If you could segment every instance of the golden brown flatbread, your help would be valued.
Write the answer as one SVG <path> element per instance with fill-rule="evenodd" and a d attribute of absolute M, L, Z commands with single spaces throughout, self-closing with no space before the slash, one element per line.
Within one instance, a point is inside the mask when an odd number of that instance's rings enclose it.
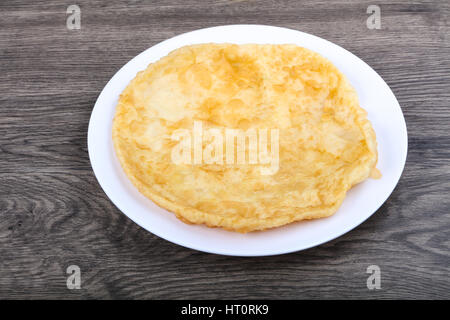
<path fill-rule="evenodd" d="M 300 220 L 327 217 L 336 212 L 351 187 L 367 178 L 376 170 L 377 154 L 376 137 L 365 111 L 359 106 L 357 94 L 344 75 L 329 61 L 315 52 L 293 45 L 266 45 L 202 44 L 179 48 L 139 73 L 121 94 L 113 124 L 113 139 L 116 153 L 126 174 L 140 192 L 185 222 L 243 232 L 272 228 Z M 200 123 L 204 132 L 211 129 L 223 134 L 228 129 L 257 130 L 258 138 L 265 132 L 275 134 L 274 129 L 278 130 L 278 166 L 270 168 L 267 162 L 250 163 L 249 158 L 244 162 L 230 164 L 226 159 L 226 144 L 223 140 L 223 155 L 213 163 L 195 163 L 193 150 L 190 156 L 191 163 L 174 163 L 173 149 L 179 147 L 180 140 L 174 140 L 174 134 L 182 129 L 189 133 Z M 200 152 L 210 151 L 213 137 L 203 137 Z M 268 148 L 275 144 L 268 133 Z M 250 159 L 250 148 L 244 152 Z"/>

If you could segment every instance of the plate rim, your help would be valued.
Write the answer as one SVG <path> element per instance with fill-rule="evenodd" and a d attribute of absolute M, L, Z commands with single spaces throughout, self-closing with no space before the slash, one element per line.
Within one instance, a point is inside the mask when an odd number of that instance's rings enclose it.
<path fill-rule="evenodd" d="M 105 85 L 98 96 L 91 112 L 88 128 L 87 141 L 89 159 L 95 176 L 103 191 L 114 205 L 127 217 L 139 226 L 149 232 L 167 241 L 190 249 L 208 253 L 229 256 L 251 257 L 260 256 L 273 256 L 306 250 L 331 241 L 338 238 L 356 228 L 374 215 L 389 198 L 397 186 L 403 173 L 405 168 L 408 150 L 408 133 L 405 118 L 401 107 L 394 93 L 385 80 L 371 67 L 364 61 L 353 53 L 338 45 L 326 39 L 298 30 L 282 27 L 258 24 L 230 24 L 198 29 L 183 33 L 162 41 L 146 49 L 135 56 L 118 69 Z M 366 67 L 373 71 L 376 76 L 384 83 L 395 101 L 400 113 L 402 122 L 400 124 L 404 139 L 403 143 L 404 151 L 401 155 L 401 168 L 395 177 L 395 183 L 390 191 L 383 200 L 379 204 L 375 210 L 356 222 L 349 225 L 324 241 L 320 239 L 305 246 L 298 246 L 298 248 L 288 248 L 284 250 L 270 251 L 271 252 L 238 253 L 228 250 L 212 250 L 189 244 L 184 243 L 177 239 L 175 240 L 160 233 L 159 230 L 154 230 L 149 228 L 126 212 L 121 203 L 111 195 L 105 181 L 99 178 L 97 164 L 93 159 L 94 150 L 92 150 L 93 140 L 94 114 L 99 108 L 103 96 L 114 79 L 124 71 L 126 67 L 134 63 L 149 50 L 180 38 L 215 29 L 235 29 L 233 28 L 268 29 L 281 29 L 281 31 L 295 32 L 315 40 L 325 42 L 329 45 L 337 47 L 344 51 L 354 59 L 356 59 Z M 221 43 L 220 40 L 215 42 Z"/>

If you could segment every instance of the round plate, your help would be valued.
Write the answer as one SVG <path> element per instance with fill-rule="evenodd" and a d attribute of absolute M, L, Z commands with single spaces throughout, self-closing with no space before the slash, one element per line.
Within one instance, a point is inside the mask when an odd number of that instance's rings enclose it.
<path fill-rule="evenodd" d="M 328 41 L 312 35 L 290 29 L 258 25 L 230 25 L 203 29 L 183 34 L 162 42 L 148 49 L 131 60 L 117 72 L 107 84 L 99 96 L 92 113 L 88 131 L 88 147 L 90 159 L 95 175 L 106 194 L 119 209 L 137 224 L 156 235 L 174 243 L 190 248 L 211 253 L 239 256 L 258 256 L 282 254 L 309 248 L 324 243 L 342 235 L 359 225 L 374 213 L 387 199 L 395 187 L 403 170 L 407 153 L 407 133 L 405 121 L 400 107 L 392 91 L 379 75 L 363 61 L 348 51 Z M 188 225 L 177 219 L 174 214 L 161 208 L 138 192 L 125 175 L 116 157 L 112 142 L 112 122 L 119 96 L 138 71 L 145 69 L 149 64 L 158 60 L 173 50 L 186 45 L 211 42 L 245 44 L 245 43 L 278 44 L 291 43 L 316 51 L 331 60 L 348 78 L 358 93 L 360 104 L 367 112 L 376 133 L 379 152 L 378 166 L 383 176 L 380 180 L 368 179 L 352 188 L 348 193 L 340 209 L 332 217 L 294 223 L 286 226 L 265 231 L 243 234 L 197 225 Z"/>

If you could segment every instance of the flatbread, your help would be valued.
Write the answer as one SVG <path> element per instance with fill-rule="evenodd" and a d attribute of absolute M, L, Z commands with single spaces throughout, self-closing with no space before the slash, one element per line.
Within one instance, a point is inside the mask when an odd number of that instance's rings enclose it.
<path fill-rule="evenodd" d="M 174 213 L 184 222 L 243 232 L 268 229 L 301 220 L 328 217 L 337 211 L 349 189 L 376 172 L 377 154 L 376 137 L 365 111 L 359 105 L 357 94 L 346 78 L 331 62 L 315 52 L 295 45 L 219 44 L 202 44 L 179 48 L 137 74 L 120 96 L 113 124 L 112 135 L 116 153 L 127 176 L 140 192 L 160 206 Z M 215 129 L 223 133 L 228 129 L 257 130 L 259 138 L 265 132 L 278 132 L 278 166 L 268 173 L 263 171 L 269 164 L 244 162 L 231 164 L 226 161 L 226 144 L 224 140 L 222 163 L 194 163 L 194 150 L 191 155 L 192 163 L 175 163 L 173 153 L 181 141 L 174 140 L 174 135 L 182 129 L 192 132 L 196 123 L 201 125 L 203 130 Z M 204 153 L 211 140 L 202 140 L 201 146 Z M 268 145 L 272 148 L 272 141 L 268 133 Z M 250 148 L 246 154 L 249 159 Z"/>

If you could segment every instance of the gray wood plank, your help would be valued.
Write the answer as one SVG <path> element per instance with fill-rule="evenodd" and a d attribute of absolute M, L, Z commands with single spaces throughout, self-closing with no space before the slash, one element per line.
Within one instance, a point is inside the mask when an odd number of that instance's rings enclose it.
<path fill-rule="evenodd" d="M 76 0 L 82 11 L 81 30 L 66 30 L 66 9 L 73 1 L 19 1 L 5 0 L 0 3 L 0 226 L 0 298 L 137 298 L 292 298 L 381 298 L 449 298 L 450 178 L 450 60 L 449 23 L 450 5 L 448 1 L 226 1 L 96 1 Z M 197 252 L 172 244 L 141 229 L 120 212 L 106 197 L 92 173 L 87 152 L 86 138 L 89 116 L 99 92 L 115 72 L 130 59 L 150 46 L 178 34 L 204 27 L 238 23 L 266 24 L 287 27 L 314 34 L 339 44 L 362 58 L 384 78 L 397 96 L 406 118 L 409 136 L 409 151 L 406 168 L 399 184 L 387 202 L 370 219 L 353 231 L 329 243 L 304 251 L 281 256 L 252 258 L 225 257 Z M 80 265 L 82 273 L 82 290 L 67 290 L 65 269 L 72 264 Z M 382 290 L 367 290 L 365 268 L 373 264 L 379 265 L 382 273 Z M 381 30 L 368 30 L 366 8 L 372 4 L 381 5 Z"/>

